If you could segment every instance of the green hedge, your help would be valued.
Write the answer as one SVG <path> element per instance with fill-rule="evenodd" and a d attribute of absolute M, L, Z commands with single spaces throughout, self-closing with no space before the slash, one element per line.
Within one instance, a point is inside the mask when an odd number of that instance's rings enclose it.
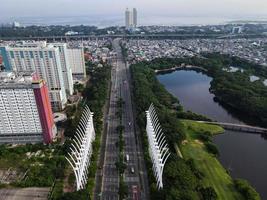
<path fill-rule="evenodd" d="M 240 179 L 236 179 L 235 181 L 234 179 L 234 184 L 237 190 L 243 195 L 246 200 L 259 200 L 261 199 L 259 195 L 253 187 L 245 180 Z"/>

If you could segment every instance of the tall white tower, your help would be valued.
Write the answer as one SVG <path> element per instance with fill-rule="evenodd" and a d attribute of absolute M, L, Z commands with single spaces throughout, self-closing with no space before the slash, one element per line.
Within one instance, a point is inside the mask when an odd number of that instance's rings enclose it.
<path fill-rule="evenodd" d="M 135 28 L 137 27 L 137 9 L 135 8 L 133 8 L 132 19 L 134 29 Z"/>
<path fill-rule="evenodd" d="M 130 28 L 131 22 L 131 18 L 129 9 L 127 8 L 125 12 L 125 25 L 126 29 Z"/>

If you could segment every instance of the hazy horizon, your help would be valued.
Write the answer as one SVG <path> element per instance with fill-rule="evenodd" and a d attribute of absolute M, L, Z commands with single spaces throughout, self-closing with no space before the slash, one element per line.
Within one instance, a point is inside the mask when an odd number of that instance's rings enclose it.
<path fill-rule="evenodd" d="M 0 18 L 0 23 L 5 23 L 14 21 L 18 21 L 25 25 L 36 24 L 41 25 L 56 24 L 60 23 L 74 25 L 80 24 L 91 25 L 105 24 L 116 25 L 123 25 L 124 21 L 124 12 L 126 7 L 133 8 L 137 8 L 139 17 L 139 25 L 180 25 L 207 24 L 222 23 L 234 20 L 267 20 L 267 1 L 259 0 L 220 0 L 218 3 L 213 0 L 163 0 L 148 0 L 144 1 L 140 0 L 102 0 L 98 1 L 92 0 L 48 0 L 44 1 L 38 0 L 12 0 L 0 0 L 1 9 Z"/>

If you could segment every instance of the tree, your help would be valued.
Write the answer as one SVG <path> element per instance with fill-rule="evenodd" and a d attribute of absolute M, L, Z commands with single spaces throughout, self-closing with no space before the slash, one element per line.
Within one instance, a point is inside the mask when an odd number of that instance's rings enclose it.
<path fill-rule="evenodd" d="M 166 164 L 164 172 L 164 183 L 166 186 L 167 187 L 180 189 L 185 190 L 195 190 L 195 189 L 197 185 L 197 180 L 195 176 L 188 166 L 186 165 L 185 161 L 181 159 L 177 159 L 177 160 L 170 161 L 170 162 Z"/>
<path fill-rule="evenodd" d="M 197 197 L 195 193 L 193 191 L 181 190 L 174 188 L 171 189 L 171 190 L 167 192 L 166 196 L 166 200 L 193 200 L 197 199 Z"/>
<path fill-rule="evenodd" d="M 79 200 L 77 199 L 82 200 L 87 200 L 88 198 L 88 191 L 84 190 L 79 190 L 81 191 L 78 191 L 70 193 L 64 193 L 64 195 L 60 198 L 58 199 L 63 200 L 77 200 L 75 199 Z"/>
<path fill-rule="evenodd" d="M 245 180 L 240 179 L 236 179 L 235 181 L 234 179 L 234 184 L 237 190 L 243 195 L 246 200 L 259 200 L 261 199 L 259 195 L 253 187 L 249 185 L 249 183 Z"/>
<path fill-rule="evenodd" d="M 218 197 L 215 191 L 212 187 L 203 187 L 199 189 L 200 194 L 201 192 L 202 198 L 204 200 L 216 200 Z"/>
<path fill-rule="evenodd" d="M 205 144 L 208 151 L 209 152 L 215 155 L 216 156 L 220 155 L 219 154 L 219 151 L 216 146 L 217 145 L 212 144 L 214 143 L 208 142 L 206 143 Z"/>

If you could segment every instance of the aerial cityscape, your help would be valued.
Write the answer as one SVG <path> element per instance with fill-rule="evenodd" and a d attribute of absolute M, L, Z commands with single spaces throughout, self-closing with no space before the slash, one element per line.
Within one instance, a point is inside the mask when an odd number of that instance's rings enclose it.
<path fill-rule="evenodd" d="M 232 2 L 224 0 L 216 4 L 210 0 L 201 2 L 196 0 L 180 1 L 128 1 L 118 0 L 101 2 L 90 0 L 86 2 L 81 0 L 73 1 L 53 0 L 41 1 L 27 0 L 23 3 L 17 0 L 8 2 L 0 0 L 1 9 L 0 20 L 0 200 L 151 200 L 263 200 L 267 199 L 267 114 L 267 3 L 260 0 L 250 1 L 236 0 Z"/>

